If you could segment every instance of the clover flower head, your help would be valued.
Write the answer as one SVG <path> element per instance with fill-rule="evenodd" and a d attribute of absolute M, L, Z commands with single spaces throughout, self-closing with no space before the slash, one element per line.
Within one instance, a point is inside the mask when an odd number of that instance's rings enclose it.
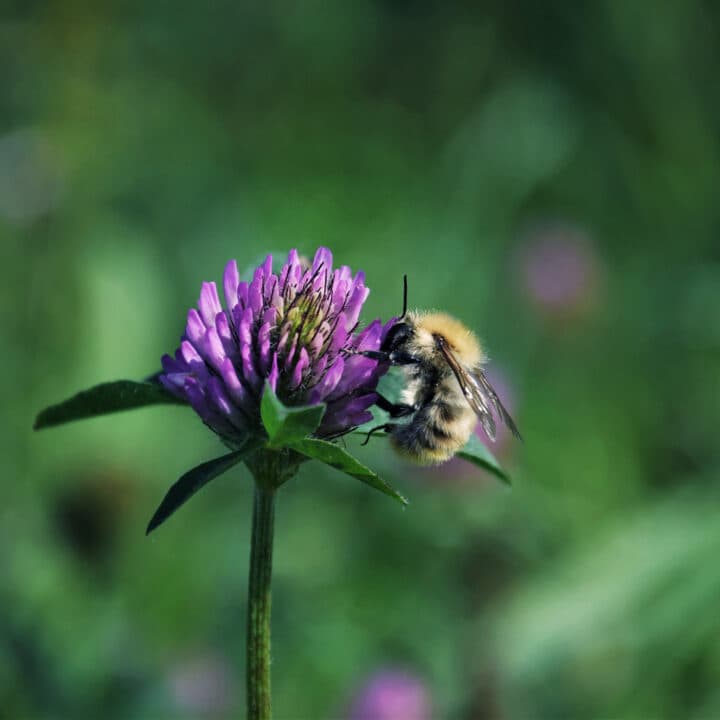
<path fill-rule="evenodd" d="M 372 419 L 368 408 L 376 401 L 376 384 L 387 367 L 356 353 L 362 350 L 378 350 L 391 321 L 384 326 L 378 319 L 359 330 L 359 314 L 369 293 L 362 271 L 354 275 L 347 265 L 334 269 L 331 251 L 320 247 L 310 263 L 291 250 L 279 273 L 274 273 L 271 255 L 255 270 L 251 281 L 241 281 L 235 260 L 226 265 L 223 282 L 225 307 L 221 304 L 215 282 L 204 282 L 197 307 L 189 310 L 185 334 L 174 357 L 164 356 L 160 382 L 174 395 L 189 402 L 204 422 L 232 447 L 241 443 L 250 434 L 262 434 L 260 402 L 266 382 L 286 406 L 326 404 L 326 410 L 316 435 L 327 438 L 338 436 Z"/>

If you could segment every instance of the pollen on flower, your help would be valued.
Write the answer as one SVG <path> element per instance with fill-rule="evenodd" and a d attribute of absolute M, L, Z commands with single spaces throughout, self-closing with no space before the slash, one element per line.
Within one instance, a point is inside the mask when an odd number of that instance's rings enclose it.
<path fill-rule="evenodd" d="M 387 368 L 375 360 L 356 354 L 361 350 L 378 350 L 391 321 L 384 326 L 378 319 L 359 330 L 359 314 L 369 293 L 362 271 L 355 274 L 346 266 L 333 269 L 331 251 L 320 247 L 310 264 L 293 249 L 279 273 L 274 273 L 272 255 L 255 270 L 251 282 L 241 281 L 235 260 L 228 262 L 223 279 L 225 307 L 221 304 L 215 282 L 203 283 L 197 308 L 189 310 L 186 329 L 174 357 L 164 356 L 160 382 L 172 393 L 188 401 L 205 423 L 229 444 L 236 444 L 250 434 L 262 434 L 259 406 L 266 381 L 286 405 L 327 404 L 327 409 L 317 434 L 321 437 L 336 437 L 371 419 L 368 408 L 375 402 L 377 381 Z"/>

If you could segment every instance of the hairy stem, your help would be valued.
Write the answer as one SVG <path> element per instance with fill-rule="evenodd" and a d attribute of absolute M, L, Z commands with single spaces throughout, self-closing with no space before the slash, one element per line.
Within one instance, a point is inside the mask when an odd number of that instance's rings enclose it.
<path fill-rule="evenodd" d="M 270 642 L 271 588 L 275 487 L 270 478 L 256 476 L 252 530 L 248 600 L 247 633 L 247 720 L 271 720 Z"/>

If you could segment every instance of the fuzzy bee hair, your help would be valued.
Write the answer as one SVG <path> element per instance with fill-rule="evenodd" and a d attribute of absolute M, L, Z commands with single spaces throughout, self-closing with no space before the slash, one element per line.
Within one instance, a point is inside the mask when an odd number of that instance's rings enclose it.
<path fill-rule="evenodd" d="M 409 342 L 409 347 L 415 350 L 418 356 L 434 357 L 439 362 L 443 357 L 434 338 L 439 335 L 444 337 L 457 358 L 467 367 L 473 367 L 486 363 L 486 357 L 475 334 L 459 321 L 446 313 L 438 312 L 408 312 L 405 322 L 415 330 Z"/>
<path fill-rule="evenodd" d="M 373 355 L 402 367 L 407 378 L 399 404 L 393 404 L 380 396 L 377 404 L 394 418 L 410 417 L 406 423 L 386 423 L 382 428 L 389 434 L 393 447 L 402 455 L 420 464 L 436 464 L 446 461 L 465 445 L 474 431 L 478 418 L 490 439 L 496 437 L 493 409 L 518 438 L 520 433 L 482 371 L 486 356 L 476 336 L 459 321 L 447 314 L 438 312 L 407 312 L 388 332 L 380 352 Z"/>

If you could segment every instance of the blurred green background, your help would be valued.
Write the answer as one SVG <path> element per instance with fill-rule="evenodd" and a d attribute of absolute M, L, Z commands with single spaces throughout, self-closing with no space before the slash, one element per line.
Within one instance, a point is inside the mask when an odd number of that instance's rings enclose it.
<path fill-rule="evenodd" d="M 513 0 L 467 3 L 351 0 L 343 3 L 5 3 L 0 13 L 0 255 L 3 492 L 0 516 L 0 716 L 11 718 L 234 718 L 243 716 L 245 604 L 251 489 L 244 469 L 218 479 L 149 539 L 144 526 L 167 488 L 186 469 L 223 451 L 216 439 L 185 408 L 153 408 L 32 434 L 35 411 L 99 380 L 145 377 L 175 347 L 202 280 L 219 280 L 228 257 L 244 265 L 266 252 L 331 246 L 337 261 L 366 270 L 372 291 L 363 318 L 397 314 L 403 273 L 409 274 L 411 305 L 446 309 L 477 330 L 490 349 L 493 376 L 513 409 L 526 443 L 500 441 L 497 453 L 515 476 L 512 491 L 460 461 L 432 471 L 411 469 L 376 443 L 357 452 L 411 498 L 407 511 L 368 487 L 311 463 L 280 494 L 276 526 L 273 682 L 277 718 L 351 718 L 368 679 L 395 669 L 422 684 L 425 718 L 708 718 L 720 716 L 720 453 L 715 433 L 720 422 L 720 122 L 718 5 L 698 1 L 572 3 Z"/>

